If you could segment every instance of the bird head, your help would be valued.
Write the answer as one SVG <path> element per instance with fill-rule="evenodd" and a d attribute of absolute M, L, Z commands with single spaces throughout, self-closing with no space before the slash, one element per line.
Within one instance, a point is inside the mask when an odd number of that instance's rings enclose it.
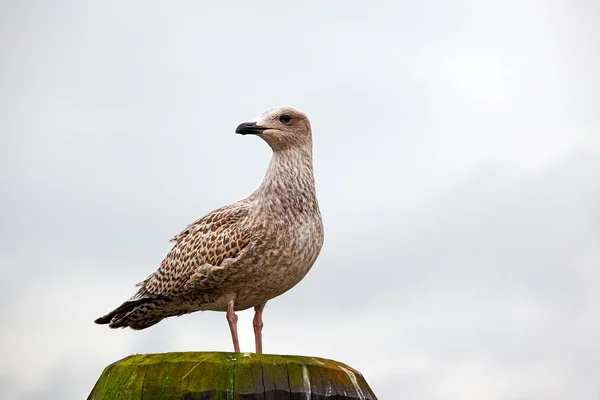
<path fill-rule="evenodd" d="M 305 114 L 291 107 L 283 107 L 277 109 L 271 110 L 264 113 L 255 121 L 251 122 L 244 122 L 237 127 L 236 133 L 244 135 L 249 134 L 258 135 L 268 143 L 274 151 L 276 151 L 293 148 L 310 148 L 312 145 L 312 136 L 310 122 Z"/>

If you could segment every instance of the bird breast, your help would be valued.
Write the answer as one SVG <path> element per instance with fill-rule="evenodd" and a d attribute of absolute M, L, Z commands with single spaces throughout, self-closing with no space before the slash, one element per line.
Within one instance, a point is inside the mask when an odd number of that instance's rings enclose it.
<path fill-rule="evenodd" d="M 251 303 L 259 300 L 266 301 L 283 293 L 295 286 L 306 274 L 314 263 L 321 249 L 323 241 L 323 231 L 320 215 L 318 213 L 285 220 L 273 216 L 261 218 L 263 224 L 260 237 L 255 238 L 257 244 L 252 255 L 243 261 L 240 269 L 245 271 L 244 283 L 240 282 L 238 301 Z"/>

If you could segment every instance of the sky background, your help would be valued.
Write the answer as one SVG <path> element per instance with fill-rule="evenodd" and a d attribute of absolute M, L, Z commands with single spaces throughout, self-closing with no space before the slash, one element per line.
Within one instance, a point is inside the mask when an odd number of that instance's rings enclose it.
<path fill-rule="evenodd" d="M 261 182 L 271 151 L 259 138 L 234 135 L 235 126 L 271 108 L 290 104 L 307 113 L 313 125 L 315 173 L 326 236 L 322 254 L 307 277 L 290 292 L 268 303 L 264 317 L 264 346 L 267 353 L 312 355 L 339 360 L 361 371 L 380 399 L 595 400 L 600 399 L 600 6 L 597 1 L 504 1 L 286 2 L 25 1 L 9 0 L 0 2 L 0 397 L 4 399 L 85 399 L 105 366 L 132 353 L 180 351 L 231 351 L 232 345 L 224 313 L 205 312 L 169 319 L 145 331 L 111 330 L 91 322 L 134 294 L 134 285 L 153 271 L 170 247 L 168 240 L 192 221 L 215 208 L 247 196 Z M 238 313 L 242 351 L 253 351 L 252 310 Z"/>

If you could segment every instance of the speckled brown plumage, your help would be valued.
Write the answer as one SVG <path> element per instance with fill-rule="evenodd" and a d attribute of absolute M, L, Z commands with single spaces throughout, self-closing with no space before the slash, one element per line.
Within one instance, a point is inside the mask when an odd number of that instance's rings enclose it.
<path fill-rule="evenodd" d="M 273 148 L 272 159 L 261 185 L 247 198 L 215 210 L 194 222 L 173 238 L 174 245 L 157 270 L 141 283 L 138 291 L 132 298 L 110 313 L 96 320 L 99 324 L 108 324 L 112 328 L 125 327 L 144 329 L 167 317 L 202 310 L 227 311 L 235 348 L 237 343 L 236 318 L 234 311 L 255 307 L 257 314 L 254 319 L 257 352 L 261 351 L 262 308 L 267 301 L 289 290 L 303 278 L 316 260 L 323 243 L 323 228 L 315 191 L 312 163 L 312 135 L 309 121 L 305 115 L 294 109 L 286 107 L 264 113 L 257 122 L 241 124 L 235 132 L 257 134 Z"/>

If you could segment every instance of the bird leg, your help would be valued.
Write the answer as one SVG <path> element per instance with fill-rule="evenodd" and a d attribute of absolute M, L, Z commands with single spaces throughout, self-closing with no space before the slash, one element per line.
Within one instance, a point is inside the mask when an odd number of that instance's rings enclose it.
<path fill-rule="evenodd" d="M 256 354 L 262 354 L 262 331 L 263 325 L 262 318 L 262 314 L 265 304 L 254 306 L 255 314 L 253 321 L 254 331 L 255 336 Z"/>
<path fill-rule="evenodd" d="M 234 298 L 229 302 L 226 317 L 229 324 L 230 329 L 232 337 L 234 348 L 234 352 L 239 353 L 240 351 L 238 336 L 237 329 L 237 325 L 238 317 L 234 311 Z"/>

